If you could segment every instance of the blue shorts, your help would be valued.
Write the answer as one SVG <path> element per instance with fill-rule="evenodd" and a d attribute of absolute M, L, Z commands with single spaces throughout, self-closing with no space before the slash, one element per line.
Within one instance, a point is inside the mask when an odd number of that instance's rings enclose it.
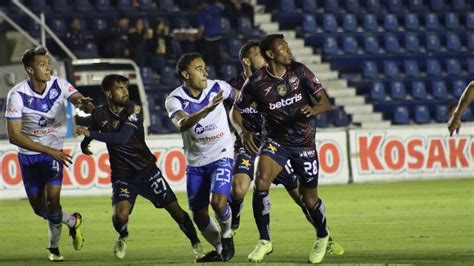
<path fill-rule="evenodd" d="M 63 177 L 63 164 L 47 154 L 28 155 L 20 153 L 19 152 L 18 157 L 20 166 L 22 174 L 22 177 L 27 196 L 29 197 L 38 195 L 41 192 L 43 192 L 46 185 L 57 185 L 61 186 Z"/>
<path fill-rule="evenodd" d="M 296 147 L 290 147 L 281 145 L 277 142 L 269 138 L 263 142 L 258 155 L 265 155 L 270 157 L 284 168 L 288 167 L 293 168 L 294 172 L 298 177 L 302 186 L 308 188 L 315 188 L 318 186 L 319 168 L 319 163 L 318 156 L 315 146 L 314 148 Z M 289 159 L 290 164 L 287 163 Z"/>
<path fill-rule="evenodd" d="M 248 152 L 242 147 L 237 150 L 235 155 L 234 170 L 234 174 L 244 174 L 249 176 L 252 181 L 254 177 L 254 171 L 255 161 L 256 155 L 253 155 Z M 297 178 L 292 169 L 288 159 L 287 164 L 281 173 L 274 179 L 273 184 L 277 185 L 282 184 L 286 189 L 286 190 L 290 191 L 298 187 L 298 183 Z"/>
<path fill-rule="evenodd" d="M 157 208 L 162 208 L 177 200 L 177 199 L 173 191 L 164 177 L 158 167 L 153 167 L 142 176 L 134 178 L 119 178 L 113 177 L 112 190 L 112 205 L 125 200 L 129 201 L 133 209 L 137 196 L 140 195 L 149 200 Z"/>
<path fill-rule="evenodd" d="M 187 180 L 187 192 L 190 210 L 194 212 L 195 211 L 203 209 L 207 209 L 210 201 L 210 193 L 226 195 L 229 199 L 232 182 L 233 168 L 233 160 L 229 158 L 223 158 L 204 166 L 199 167 L 187 166 L 186 170 Z"/>

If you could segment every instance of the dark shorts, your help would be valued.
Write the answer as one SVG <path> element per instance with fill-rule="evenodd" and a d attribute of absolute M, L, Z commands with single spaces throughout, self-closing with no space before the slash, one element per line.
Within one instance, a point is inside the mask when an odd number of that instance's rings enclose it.
<path fill-rule="evenodd" d="M 269 156 L 284 168 L 293 168 L 294 172 L 299 179 L 301 185 L 307 188 L 315 188 L 318 186 L 319 168 L 319 162 L 316 148 L 292 147 L 284 146 L 273 140 L 268 137 L 263 143 L 259 152 L 258 156 L 264 155 Z M 287 163 L 289 159 L 290 164 Z"/>
<path fill-rule="evenodd" d="M 45 154 L 32 155 L 28 155 L 19 153 L 18 156 L 20 166 L 22 174 L 22 177 L 26 193 L 28 197 L 37 195 L 44 190 L 46 185 L 57 185 L 61 186 L 63 177 L 63 164 L 53 158 L 49 155 Z"/>
<path fill-rule="evenodd" d="M 140 195 L 152 202 L 156 208 L 162 208 L 171 203 L 177 200 L 173 191 L 159 169 L 155 166 L 145 175 L 134 179 L 130 178 L 113 178 L 112 189 L 112 205 L 125 200 L 129 201 L 133 208 L 137 195 Z"/>
<path fill-rule="evenodd" d="M 249 153 L 242 147 L 235 151 L 238 151 L 235 153 L 234 170 L 234 174 L 244 174 L 249 176 L 252 181 L 254 177 L 254 168 L 256 155 L 253 155 Z M 288 160 L 282 172 L 277 176 L 273 182 L 273 184 L 277 185 L 281 184 L 289 191 L 290 191 L 298 187 L 298 183 L 297 178 L 292 169 L 289 160 Z"/>

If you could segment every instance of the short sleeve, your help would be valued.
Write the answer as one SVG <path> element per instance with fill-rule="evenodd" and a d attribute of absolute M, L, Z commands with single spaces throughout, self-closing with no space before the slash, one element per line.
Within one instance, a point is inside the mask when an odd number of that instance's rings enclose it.
<path fill-rule="evenodd" d="M 165 107 L 167 111 L 169 117 L 172 119 L 176 113 L 180 111 L 184 111 L 181 103 L 177 98 L 173 96 L 170 96 L 166 99 L 165 103 Z"/>
<path fill-rule="evenodd" d="M 23 101 L 21 95 L 16 91 L 10 91 L 8 94 L 7 99 L 5 115 L 5 118 L 8 120 L 21 119 L 22 117 Z"/>
<path fill-rule="evenodd" d="M 325 88 L 313 72 L 308 68 L 302 64 L 301 63 L 300 68 L 302 78 L 305 89 L 307 89 L 311 95 L 315 95 L 316 94 L 320 91 L 325 89 Z"/>
<path fill-rule="evenodd" d="M 252 93 L 254 91 L 252 88 L 252 84 L 251 84 L 248 79 L 243 86 L 240 94 L 234 105 L 239 111 L 240 111 L 250 106 L 254 101 L 254 97 Z"/>
<path fill-rule="evenodd" d="M 222 81 L 219 80 L 218 82 L 220 87 L 223 91 L 223 94 L 224 100 L 228 100 L 232 102 L 235 100 L 236 92 L 235 88 L 231 86 L 228 82 Z"/>
<path fill-rule="evenodd" d="M 133 107 L 129 109 L 129 114 L 127 118 L 124 123 L 131 126 L 135 128 L 138 128 L 143 122 L 143 114 L 141 106 L 135 104 Z"/>
<path fill-rule="evenodd" d="M 76 88 L 66 80 L 61 78 L 58 78 L 57 81 L 61 90 L 65 96 L 66 99 L 68 99 L 74 94 L 78 92 Z"/>

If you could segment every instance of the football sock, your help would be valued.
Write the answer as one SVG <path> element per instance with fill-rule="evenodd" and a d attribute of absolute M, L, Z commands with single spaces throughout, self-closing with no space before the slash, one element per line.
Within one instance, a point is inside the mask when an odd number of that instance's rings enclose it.
<path fill-rule="evenodd" d="M 184 221 L 178 224 L 182 232 L 187 236 L 190 241 L 192 245 L 199 243 L 200 241 L 198 237 L 194 226 L 191 220 L 189 214 L 183 211 L 184 213 Z"/>
<path fill-rule="evenodd" d="M 240 216 L 244 205 L 243 204 L 244 200 L 242 199 L 232 199 L 231 203 L 230 201 L 230 205 L 232 212 L 232 225 L 233 227 L 240 224 Z"/>
<path fill-rule="evenodd" d="M 128 237 L 129 233 L 128 232 L 127 225 L 128 227 L 128 219 L 123 223 L 117 219 L 116 220 L 115 216 L 112 216 L 113 225 L 116 231 L 118 232 L 119 238 L 123 238 Z"/>
<path fill-rule="evenodd" d="M 254 218 L 260 235 L 259 239 L 266 240 L 270 241 L 270 214 L 271 204 L 270 197 L 268 191 L 255 191 L 253 195 L 253 202 L 252 200 Z"/>
<path fill-rule="evenodd" d="M 61 236 L 62 222 L 61 224 L 62 217 L 62 213 L 60 212 L 61 213 L 49 214 L 48 215 L 48 221 L 49 231 L 48 229 L 50 243 L 49 244 L 49 248 L 58 248 L 59 243 Z"/>
<path fill-rule="evenodd" d="M 222 238 L 231 238 L 232 236 L 231 224 L 232 216 L 232 212 L 231 207 L 227 203 L 225 210 L 221 213 L 216 212 L 216 219 L 218 220 L 221 230 L 221 234 Z"/>
<path fill-rule="evenodd" d="M 199 228 L 203 236 L 211 245 L 215 247 L 216 251 L 220 254 L 222 250 L 222 246 L 220 238 L 220 234 L 217 226 L 213 219 L 209 216 L 209 221 L 207 225 L 203 228 Z"/>
<path fill-rule="evenodd" d="M 320 238 L 326 237 L 328 234 L 326 222 L 325 206 L 320 198 L 319 200 L 313 208 L 309 209 L 308 210 L 309 213 L 313 222 L 313 224 L 316 229 L 317 233 L 317 237 Z"/>
<path fill-rule="evenodd" d="M 62 214 L 62 223 L 66 224 L 69 228 L 73 228 L 75 226 L 76 222 L 76 218 L 63 211 Z"/>

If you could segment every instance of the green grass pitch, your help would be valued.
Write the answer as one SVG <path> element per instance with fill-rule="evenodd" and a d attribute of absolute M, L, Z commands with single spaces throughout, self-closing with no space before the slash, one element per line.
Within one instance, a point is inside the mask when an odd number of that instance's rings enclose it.
<path fill-rule="evenodd" d="M 326 256 L 323 264 L 363 264 L 474 265 L 474 179 L 371 184 L 320 187 L 320 194 L 326 205 L 328 220 L 334 238 L 344 246 L 346 253 L 342 256 Z M 66 260 L 63 264 L 87 265 L 140 264 L 190 264 L 193 260 L 192 251 L 188 241 L 165 211 L 156 209 L 142 197 L 138 200 L 130 220 L 129 229 L 130 233 L 128 254 L 122 262 L 115 259 L 112 251 L 116 235 L 111 223 L 110 197 L 64 197 L 62 201 L 63 209 L 69 212 L 80 211 L 85 219 L 84 227 L 85 247 L 79 252 L 73 250 L 67 230 L 64 225 L 60 249 Z M 28 265 L 49 264 L 47 257 L 47 223 L 34 215 L 26 200 L 0 201 L 0 265 Z M 305 264 L 315 238 L 315 233 L 302 214 L 282 188 L 271 189 L 272 208 L 271 217 L 271 233 L 274 252 L 265 258 L 263 263 L 276 265 Z M 253 249 L 258 237 L 251 210 L 251 193 L 247 194 L 242 220 L 242 225 L 235 238 L 236 253 L 230 264 L 247 264 L 247 255 Z M 184 193 L 178 193 L 179 202 L 187 210 L 187 201 Z M 205 243 L 206 251 L 211 248 Z"/>

